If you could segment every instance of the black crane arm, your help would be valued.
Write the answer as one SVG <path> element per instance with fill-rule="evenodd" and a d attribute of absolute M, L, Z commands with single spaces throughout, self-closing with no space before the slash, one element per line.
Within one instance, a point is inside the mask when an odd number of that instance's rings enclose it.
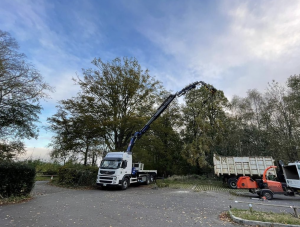
<path fill-rule="evenodd" d="M 217 90 L 212 86 L 207 85 L 207 84 L 202 81 L 197 81 L 187 86 L 180 91 L 174 94 L 171 94 L 160 106 L 157 110 L 156 112 L 145 125 L 140 131 L 135 132 L 131 139 L 127 149 L 127 152 L 131 152 L 136 141 L 138 139 L 149 129 L 151 124 L 160 116 L 174 99 L 183 95 L 190 90 L 194 89 L 199 84 L 200 84 L 210 90 L 213 95 Z"/>

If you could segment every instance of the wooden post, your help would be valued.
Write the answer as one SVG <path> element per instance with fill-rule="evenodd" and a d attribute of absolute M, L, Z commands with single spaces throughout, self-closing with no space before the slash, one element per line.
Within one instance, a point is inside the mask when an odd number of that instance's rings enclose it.
<path fill-rule="evenodd" d="M 296 219 L 297 217 L 298 219 L 297 208 L 293 206 L 292 208 L 293 208 L 295 215 Z"/>

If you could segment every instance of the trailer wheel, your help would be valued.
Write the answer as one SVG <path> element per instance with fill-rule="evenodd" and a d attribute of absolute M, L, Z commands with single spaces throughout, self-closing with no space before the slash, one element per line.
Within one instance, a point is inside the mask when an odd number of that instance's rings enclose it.
<path fill-rule="evenodd" d="M 228 180 L 228 184 L 231 189 L 237 189 L 237 179 L 235 178 L 231 178 Z"/>
<path fill-rule="evenodd" d="M 122 190 L 126 190 L 127 189 L 129 185 L 128 180 L 128 178 L 125 178 L 122 183 Z"/>
<path fill-rule="evenodd" d="M 263 190 L 261 193 L 262 198 L 264 196 L 265 196 L 267 200 L 272 200 L 273 198 L 273 193 L 269 190 Z"/>

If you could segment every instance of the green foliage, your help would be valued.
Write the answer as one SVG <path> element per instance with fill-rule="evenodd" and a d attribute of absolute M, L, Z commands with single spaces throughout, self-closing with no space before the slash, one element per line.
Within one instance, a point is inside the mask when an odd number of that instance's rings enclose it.
<path fill-rule="evenodd" d="M 194 188 L 194 190 L 206 190 L 207 186 L 209 188 L 210 186 L 218 188 L 224 188 L 224 187 L 221 180 L 217 178 L 210 176 L 204 175 L 193 174 L 189 175 L 174 175 L 170 177 L 163 179 L 157 179 L 156 182 L 158 186 L 158 187 L 185 188 Z"/>
<path fill-rule="evenodd" d="M 83 156 L 84 164 L 88 164 L 88 158 L 94 165 L 96 156 L 102 155 L 108 151 L 118 150 L 125 150 L 133 133 L 142 127 L 143 118 L 154 103 L 156 94 L 160 87 L 160 83 L 150 76 L 147 70 L 143 70 L 136 59 L 132 58 L 118 58 L 106 63 L 99 59 L 93 59 L 94 69 L 83 69 L 83 78 L 79 78 L 73 80 L 80 86 L 81 90 L 76 97 L 68 100 L 62 100 L 57 113 L 47 121 L 51 124 L 50 128 L 55 134 L 50 145 L 53 149 L 51 156 L 61 158 L 66 161 L 75 154 Z"/>
<path fill-rule="evenodd" d="M 20 196 L 13 196 L 6 198 L 1 198 L 0 196 L 0 205 L 10 204 L 14 204 L 24 202 L 30 200 L 32 198 L 31 195 L 24 195 Z"/>
<path fill-rule="evenodd" d="M 28 195 L 31 191 L 34 186 L 36 172 L 34 167 L 27 164 L 22 163 L 10 162 L 1 162 L 0 165 L 0 196 L 5 198 L 13 196 L 21 196 Z"/>
<path fill-rule="evenodd" d="M 185 144 L 183 151 L 183 155 L 191 165 L 198 167 L 199 171 L 198 173 L 202 172 L 202 168 L 208 168 L 213 165 L 212 161 L 213 153 L 223 148 L 227 133 L 226 126 L 227 118 L 225 112 L 226 109 L 229 105 L 228 101 L 222 91 L 217 91 L 213 96 L 208 90 L 202 87 L 188 93 L 185 97 L 186 106 L 182 107 L 184 123 L 186 127 L 182 132 L 183 140 Z"/>
<path fill-rule="evenodd" d="M 52 138 L 52 143 L 48 145 L 54 148 L 51 153 L 51 157 L 62 159 L 65 163 L 68 157 L 70 159 L 75 154 L 83 154 L 84 165 L 88 165 L 88 157 L 92 155 L 92 164 L 94 165 L 96 161 L 95 157 L 101 152 L 100 146 L 103 142 L 103 136 L 104 136 L 102 128 L 96 124 L 97 120 L 94 116 L 89 114 L 85 112 L 78 106 L 82 105 L 75 100 L 65 100 L 61 102 L 63 106 L 58 106 L 59 109 L 57 113 L 50 118 L 48 118 L 48 122 L 51 124 L 50 129 L 57 134 Z"/>
<path fill-rule="evenodd" d="M 203 86 L 185 94 L 186 104 L 180 106 L 175 100 L 166 110 L 152 125 L 145 135 L 138 140 L 133 151 L 134 162 L 144 162 L 147 169 L 157 169 L 160 176 L 167 176 L 175 174 L 205 174 L 213 172 L 213 153 L 228 156 L 271 156 L 284 160 L 298 160 L 300 156 L 300 76 L 295 75 L 290 77 L 287 82 L 287 88 L 273 81 L 269 86 L 267 92 L 263 94 L 255 90 L 248 90 L 246 98 L 234 97 L 230 104 L 223 92 L 219 90 L 213 94 Z M 109 151 L 125 151 L 133 133 L 141 129 L 164 100 L 166 93 L 160 83 L 150 76 L 148 70 L 143 70 L 135 58 L 116 58 L 109 62 L 104 62 L 100 59 L 94 59 L 92 63 L 94 68 L 83 70 L 83 76 L 73 80 L 82 88 L 77 96 L 71 99 L 61 101 L 56 114 L 49 118 L 50 128 L 55 134 L 50 145 L 53 149 L 50 157 L 61 159 L 65 164 L 70 160 L 83 161 L 84 165 L 95 164 L 98 156 L 103 156 Z M 71 184 L 79 184 L 70 180 Z"/>
<path fill-rule="evenodd" d="M 257 155 L 264 156 L 271 156 L 275 158 L 286 162 L 291 161 L 298 160 L 300 156 L 300 133 L 299 129 L 300 123 L 300 110 L 299 99 L 300 76 L 290 76 L 287 82 L 287 87 L 273 81 L 269 85 L 266 93 L 260 93 L 255 90 L 250 90 L 245 98 L 234 97 L 231 103 L 231 114 L 232 122 L 236 122 L 233 130 L 231 130 L 231 140 L 232 154 L 235 156 L 253 156 Z"/>
<path fill-rule="evenodd" d="M 59 168 L 58 179 L 58 183 L 62 185 L 65 185 L 73 187 L 82 186 L 94 186 L 95 184 L 98 171 L 97 167 L 86 166 L 78 165 L 72 166 L 64 166 Z"/>
<path fill-rule="evenodd" d="M 171 184 L 164 182 L 166 181 L 159 180 L 158 179 L 156 183 L 159 188 L 169 187 L 170 185 Z"/>
<path fill-rule="evenodd" d="M 58 170 L 61 165 L 57 162 L 46 162 L 39 159 L 35 160 L 28 160 L 24 162 L 32 166 L 36 169 L 36 173 L 38 174 L 51 175 L 56 175 L 58 174 Z"/>
<path fill-rule="evenodd" d="M 19 141 L 11 141 L 7 139 L 5 140 L 3 139 L 0 143 L 0 161 L 8 161 L 13 159 L 17 154 L 21 154 L 25 152 L 25 147 L 23 142 Z"/>
<path fill-rule="evenodd" d="M 257 211 L 243 210 L 234 208 L 230 210 L 233 215 L 240 218 L 247 220 L 251 220 L 258 221 L 267 222 L 284 224 L 295 225 L 300 225 L 300 219 L 295 217 L 291 216 L 291 214 L 280 213 L 266 212 Z"/>
<path fill-rule="evenodd" d="M 181 154 L 183 144 L 177 129 L 182 126 L 181 120 L 180 109 L 178 104 L 175 100 L 162 115 L 152 124 L 150 129 L 136 144 L 133 154 L 136 161 L 143 162 L 148 169 L 156 169 L 160 174 L 166 176 L 176 174 L 182 174 L 186 173 L 186 169 L 190 170 L 189 166 L 185 160 L 183 158 Z M 155 110 L 152 110 L 152 113 L 155 113 Z M 189 168 L 185 168 L 187 165 Z"/>
<path fill-rule="evenodd" d="M 31 64 L 27 62 L 24 54 L 18 52 L 18 45 L 15 39 L 11 37 L 9 33 L 0 30 L 0 139 L 0 161 L 3 160 L 13 159 L 15 155 L 22 153 L 25 151 L 24 145 L 22 141 L 25 138 L 29 139 L 38 137 L 38 129 L 35 124 L 38 120 L 42 108 L 38 101 L 47 97 L 46 91 L 52 89 L 47 83 L 43 82 L 43 78 L 37 70 Z"/>
<path fill-rule="evenodd" d="M 56 161 L 52 162 L 42 161 L 44 160 L 38 159 L 34 159 L 36 160 L 30 159 L 20 162 L 21 163 L 25 164 L 34 168 L 35 168 L 36 172 L 36 174 L 41 175 L 57 175 L 59 167 L 61 167 L 61 164 Z"/>
<path fill-rule="evenodd" d="M 174 175 L 168 178 L 168 180 L 174 181 L 179 180 L 185 181 L 186 180 L 207 180 L 207 176 L 201 175 L 193 174 L 191 175 Z"/>

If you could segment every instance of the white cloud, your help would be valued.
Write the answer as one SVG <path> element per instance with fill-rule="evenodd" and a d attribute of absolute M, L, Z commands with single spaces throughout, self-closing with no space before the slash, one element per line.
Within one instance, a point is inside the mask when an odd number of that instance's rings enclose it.
<path fill-rule="evenodd" d="M 254 3 L 253 1 L 249 1 L 237 6 L 233 9 L 231 4 L 224 7 L 224 12 L 227 12 L 231 19 L 230 34 L 229 32 L 230 37 L 235 37 L 235 40 L 240 40 L 238 46 L 247 53 L 250 57 L 263 59 L 264 60 L 272 60 L 288 54 L 296 48 L 299 48 L 300 40 L 300 1 L 289 1 L 288 5 L 286 1 L 272 1 L 272 4 L 268 1 Z"/>
<path fill-rule="evenodd" d="M 50 148 L 40 147 L 28 147 L 26 148 L 26 152 L 25 154 L 18 157 L 18 159 L 22 160 L 27 159 L 33 160 L 40 159 L 44 161 L 50 161 L 50 155 L 49 155 L 51 150 Z"/>
<path fill-rule="evenodd" d="M 258 88 L 262 92 L 273 78 L 281 83 L 285 82 L 288 76 L 300 73 L 299 57 L 300 51 L 300 1 L 287 0 L 241 1 L 216 1 L 204 3 L 203 1 L 175 1 L 163 1 L 158 4 L 150 2 L 140 1 L 131 2 L 125 1 L 113 5 L 118 13 L 124 13 L 121 18 L 126 18 L 129 22 L 124 24 L 120 21 L 115 20 L 118 24 L 106 24 L 106 17 L 99 15 L 99 9 L 105 11 L 106 4 L 96 2 L 80 2 L 65 3 L 46 1 L 14 1 L 4 0 L 0 3 L 5 7 L 0 7 L 0 19 L 1 29 L 10 32 L 18 41 L 22 51 L 26 53 L 35 66 L 45 78 L 48 83 L 56 88 L 51 99 L 45 105 L 45 110 L 41 119 L 44 126 L 47 118 L 55 112 L 54 107 L 59 100 L 70 98 L 77 94 L 78 88 L 71 79 L 81 72 L 81 68 L 91 68 L 90 60 L 98 53 L 103 58 L 110 60 L 114 58 L 116 53 L 123 54 L 124 49 L 139 59 L 143 59 L 141 64 L 150 69 L 150 73 L 163 83 L 166 88 L 175 92 L 192 82 L 200 80 L 213 84 L 216 88 L 224 90 L 226 96 L 230 98 L 234 95 L 244 96 L 248 89 Z M 120 26 L 125 24 L 129 26 L 123 29 L 129 33 L 138 30 L 140 36 L 130 36 L 132 43 L 114 39 L 116 35 L 121 36 L 126 33 L 119 32 Z M 31 152 L 43 151 L 47 152 L 48 148 L 42 148 L 43 144 L 50 140 L 42 136 L 39 143 L 28 142 Z M 108 43 L 110 39 L 121 43 Z M 149 43 L 153 51 L 145 48 Z M 119 16 L 107 14 L 109 16 Z M 124 47 L 124 43 L 129 46 Z M 152 59 L 150 63 L 146 61 Z"/>
<path fill-rule="evenodd" d="M 55 89 L 53 93 L 48 92 L 51 98 L 46 102 L 51 103 L 54 105 L 58 104 L 58 101 L 67 99 L 71 98 L 75 96 L 79 90 L 79 86 L 74 84 L 76 83 L 72 80 L 72 78 L 76 78 L 76 73 L 75 68 L 71 69 L 71 66 L 65 68 L 63 67 L 57 69 L 53 69 L 46 65 L 38 62 L 35 63 L 36 68 L 38 68 L 47 83 L 49 83 Z"/>
<path fill-rule="evenodd" d="M 298 63 L 300 48 L 300 1 L 289 1 L 288 5 L 286 1 L 226 1 L 220 5 L 206 18 L 201 17 L 201 8 L 195 1 L 192 7 L 183 7 L 183 12 L 181 16 L 170 13 L 160 17 L 145 14 L 146 20 L 142 21 L 138 29 L 150 40 L 158 46 L 166 55 L 164 62 L 165 69 L 160 70 L 160 77 L 166 76 L 165 81 L 170 81 L 176 87 L 180 88 L 183 81 L 191 82 L 195 80 L 203 80 L 214 84 L 224 91 L 228 96 L 245 94 L 247 90 L 257 88 L 262 91 L 273 78 L 280 82 L 285 82 L 288 76 L 299 73 L 300 68 Z M 145 24 L 156 24 L 158 26 L 145 26 Z"/>

